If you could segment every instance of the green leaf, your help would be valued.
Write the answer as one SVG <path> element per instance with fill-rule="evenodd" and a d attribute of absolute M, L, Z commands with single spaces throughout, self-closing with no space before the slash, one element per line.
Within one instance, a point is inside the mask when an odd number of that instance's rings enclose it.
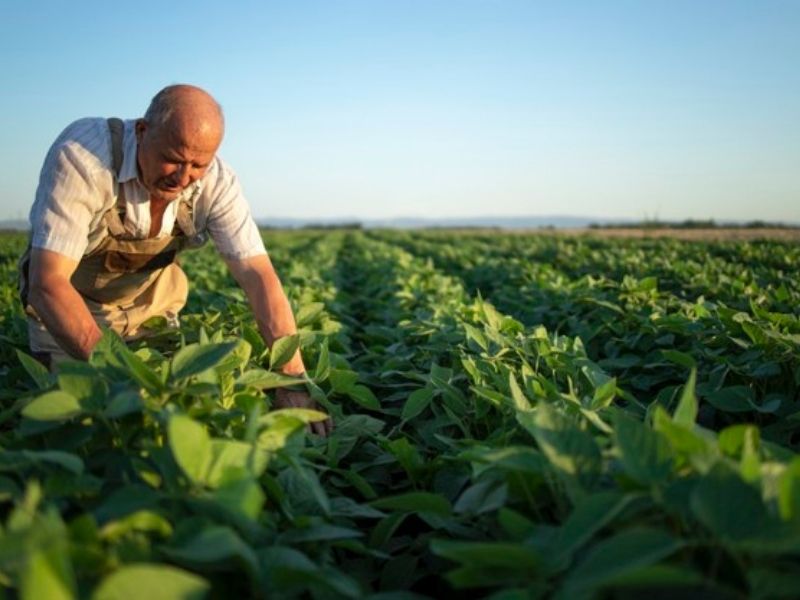
<path fill-rule="evenodd" d="M 151 394 L 158 394 L 166 390 L 166 388 L 158 374 L 152 369 L 140 358 L 124 346 L 119 352 L 121 359 L 132 378 Z"/>
<path fill-rule="evenodd" d="M 370 389 L 363 385 L 355 385 L 347 392 L 349 397 L 365 408 L 373 410 L 380 410 L 380 404 L 377 398 Z"/>
<path fill-rule="evenodd" d="M 375 548 L 381 548 L 388 544 L 393 535 L 406 519 L 409 515 L 409 513 L 396 512 L 389 515 L 380 521 L 373 530 L 370 536 L 369 545 Z"/>
<path fill-rule="evenodd" d="M 772 565 L 768 564 L 748 568 L 747 579 L 750 597 L 755 598 L 794 600 L 797 596 L 797 591 L 800 587 L 800 574 L 794 569 L 781 568 L 779 564 Z"/>
<path fill-rule="evenodd" d="M 171 362 L 170 376 L 173 381 L 184 379 L 203 372 L 220 364 L 237 346 L 237 342 L 227 342 L 223 343 L 210 343 L 205 345 L 195 344 L 188 345 L 177 351 Z"/>
<path fill-rule="evenodd" d="M 379 519 L 384 518 L 387 514 L 367 505 L 361 504 L 348 497 L 341 496 L 331 500 L 331 514 L 334 516 L 350 518 Z"/>
<path fill-rule="evenodd" d="M 709 596 L 713 598 L 713 584 L 700 573 L 689 568 L 669 565 L 652 565 L 626 572 L 607 581 L 607 585 L 616 588 L 624 588 L 624 587 L 665 590 L 676 587 L 699 587 L 704 586 Z M 676 595 L 680 595 L 680 590 L 675 590 Z M 726 597 L 723 593 L 720 597 Z M 639 590 L 633 589 L 634 593 Z"/>
<path fill-rule="evenodd" d="M 465 329 L 467 341 L 477 347 L 476 350 L 481 350 L 484 352 L 489 352 L 489 346 L 486 338 L 480 330 L 473 326 L 465 322 L 463 325 Z"/>
<path fill-rule="evenodd" d="M 542 451 L 556 471 L 570 479 L 583 485 L 592 485 L 602 469 L 602 461 L 600 451 L 593 437 L 588 433 L 580 429 L 564 415 L 546 403 L 540 403 L 533 413 L 517 412 L 517 420 L 533 435 Z"/>
<path fill-rule="evenodd" d="M 404 421 L 408 421 L 421 414 L 430 403 L 434 396 L 435 392 L 432 388 L 425 387 L 416 390 L 409 395 L 403 407 L 400 418 Z"/>
<path fill-rule="evenodd" d="M 32 357 L 22 351 L 15 349 L 16 354 L 24 369 L 35 383 L 39 389 L 47 389 L 52 383 L 52 377 L 47 368 Z"/>
<path fill-rule="evenodd" d="M 330 501 L 325 489 L 321 484 L 317 475 L 312 469 L 307 468 L 295 461 L 291 461 L 291 468 L 283 471 L 279 477 L 279 481 L 283 484 L 284 490 L 292 505 L 300 510 L 308 511 L 308 514 L 316 514 L 316 508 L 320 509 L 325 516 L 329 515 L 331 510 Z"/>
<path fill-rule="evenodd" d="M 205 484 L 206 477 L 212 458 L 212 444 L 211 439 L 204 427 L 185 415 L 176 414 L 170 417 L 168 424 L 168 433 L 169 445 L 176 462 L 191 481 L 196 484 Z"/>
<path fill-rule="evenodd" d="M 267 466 L 268 456 L 264 451 L 252 444 L 236 440 L 214 439 L 210 443 L 210 458 L 203 477 L 203 481 L 212 488 L 219 486 L 222 482 L 227 470 L 231 469 L 245 471 L 257 479 L 263 473 Z"/>
<path fill-rule="evenodd" d="M 233 512 L 238 513 L 254 521 L 257 520 L 262 511 L 266 497 L 257 481 L 249 477 L 242 477 L 229 480 L 223 479 L 217 489 L 213 492 L 212 497 L 215 501 Z"/>
<path fill-rule="evenodd" d="M 597 533 L 604 527 L 613 521 L 633 499 L 635 496 L 627 495 L 623 496 L 616 492 L 601 492 L 587 496 L 580 501 L 558 531 L 554 545 L 554 553 L 549 557 L 556 561 L 567 560 Z"/>
<path fill-rule="evenodd" d="M 452 508 L 447 499 L 440 495 L 427 492 L 409 492 L 409 493 L 381 498 L 370 503 L 374 508 L 404 512 L 421 513 L 429 513 L 444 517 L 449 517 L 452 513 Z"/>
<path fill-rule="evenodd" d="M 95 508 L 92 512 L 96 519 L 100 523 L 122 518 L 127 515 L 142 510 L 147 510 L 155 508 L 159 501 L 160 495 L 150 488 L 139 484 L 133 484 L 120 487 L 104 496 L 100 505 Z"/>
<path fill-rule="evenodd" d="M 404 437 L 400 437 L 386 443 L 385 446 L 396 458 L 409 475 L 413 481 L 417 473 L 423 467 L 423 460 L 417 448 Z"/>
<path fill-rule="evenodd" d="M 510 584 L 521 583 L 534 579 L 540 566 L 541 560 L 538 554 L 528 546 L 503 542 L 471 542 L 444 540 L 432 540 L 431 545 L 432 552 L 461 564 L 462 566 L 446 574 L 447 579 L 455 588 L 468 588 L 498 586 L 506 587 Z"/>
<path fill-rule="evenodd" d="M 464 514 L 477 515 L 495 511 L 501 508 L 506 504 L 508 496 L 508 485 L 503 481 L 499 481 L 489 478 L 484 478 L 468 488 L 460 495 L 453 508 L 457 514 Z"/>
<path fill-rule="evenodd" d="M 108 396 L 108 388 L 97 368 L 85 362 L 67 361 L 58 367 L 57 381 L 59 389 L 68 393 L 82 401 L 84 406 L 93 405 L 99 409 L 103 399 Z"/>
<path fill-rule="evenodd" d="M 105 540 L 114 541 L 119 539 L 131 532 L 135 531 L 152 533 L 162 538 L 166 538 L 172 535 L 173 529 L 170 523 L 164 517 L 157 513 L 150 510 L 140 510 L 124 517 L 106 524 L 100 532 L 100 536 Z"/>
<path fill-rule="evenodd" d="M 293 548 L 280 546 L 265 547 L 257 551 L 263 567 L 270 577 L 272 584 L 276 587 L 286 588 L 292 585 L 300 585 L 305 586 L 319 573 L 320 567 L 301 552 Z"/>
<path fill-rule="evenodd" d="M 610 406 L 613 402 L 617 394 L 617 379 L 612 377 L 596 387 L 592 399 L 591 407 L 593 411 Z"/>
<path fill-rule="evenodd" d="M 273 589 L 280 590 L 289 597 L 299 596 L 298 590 L 311 590 L 312 594 L 305 594 L 304 596 L 323 598 L 332 597 L 358 598 L 365 597 L 362 590 L 354 579 L 335 569 L 329 567 L 323 568 L 312 561 L 304 554 L 295 549 L 282 546 L 274 546 L 259 550 L 259 557 Z"/>
<path fill-rule="evenodd" d="M 683 543 L 661 530 L 642 528 L 621 531 L 615 535 L 596 544 L 591 548 L 583 561 L 570 570 L 564 589 L 566 598 L 580 591 L 595 589 L 612 580 L 646 566 L 657 563 L 681 548 Z"/>
<path fill-rule="evenodd" d="M 92 600 L 201 600 L 206 597 L 210 589 L 208 582 L 196 575 L 169 565 L 140 563 L 123 566 L 103 580 L 93 593 Z"/>
<path fill-rule="evenodd" d="M 314 373 L 314 381 L 318 383 L 327 379 L 330 374 L 330 359 L 328 339 L 326 337 L 321 346 Z"/>
<path fill-rule="evenodd" d="M 297 333 L 289 336 L 285 336 L 275 340 L 270 351 L 269 358 L 269 367 L 271 370 L 279 368 L 288 362 L 293 358 L 299 347 L 300 341 L 300 337 Z"/>
<path fill-rule="evenodd" d="M 696 369 L 697 365 L 696 360 L 689 354 L 675 350 L 661 350 L 660 352 L 664 358 L 674 363 L 689 369 Z"/>
<path fill-rule="evenodd" d="M 328 415 L 320 411 L 302 408 L 286 408 L 273 410 L 259 417 L 259 425 L 270 427 L 287 419 L 300 422 L 304 424 L 312 423 L 326 420 Z"/>
<path fill-rule="evenodd" d="M 179 546 L 168 547 L 163 549 L 164 553 L 172 559 L 191 566 L 209 565 L 217 566 L 224 561 L 240 561 L 252 576 L 258 572 L 258 559 L 254 552 L 233 529 L 223 526 L 207 526 Z"/>
<path fill-rule="evenodd" d="M 761 476 L 761 463 L 759 455 L 760 441 L 760 432 L 756 426 L 739 424 L 725 428 L 718 436 L 718 444 L 721 451 L 729 456 L 740 459 L 740 474 L 746 482 L 753 483 L 759 480 Z"/>
<path fill-rule="evenodd" d="M 312 302 L 314 303 L 305 304 L 295 312 L 295 318 L 297 327 L 305 327 L 312 324 L 316 320 L 318 316 L 322 314 L 325 308 L 324 304 L 320 302 Z"/>
<path fill-rule="evenodd" d="M 108 403 L 103 412 L 104 416 L 111 419 L 117 419 L 130 414 L 140 412 L 144 406 L 140 395 L 138 391 L 130 390 L 125 390 L 115 395 Z"/>
<path fill-rule="evenodd" d="M 694 430 L 694 424 L 688 427 L 675 423 L 661 406 L 656 406 L 653 415 L 653 429 L 663 434 L 668 441 L 673 451 L 673 456 L 677 459 L 682 459 L 690 463 L 701 473 L 705 473 L 718 461 L 719 453 L 715 441 L 704 436 Z"/>
<path fill-rule="evenodd" d="M 258 446 L 264 450 L 271 452 L 284 448 L 293 435 L 304 430 L 306 424 L 324 420 L 328 418 L 327 414 L 307 409 L 280 409 L 259 417 L 259 424 L 267 427 L 258 435 L 257 442 Z"/>
<path fill-rule="evenodd" d="M 18 505 L 8 522 L 8 530 L 17 534 L 27 525 L 27 538 L 22 555 L 14 556 L 15 562 L 20 560 L 19 588 L 21 600 L 38 600 L 42 598 L 61 600 L 70 600 L 76 597 L 75 575 L 72 568 L 67 530 L 57 511 L 53 508 L 37 514 L 33 511 L 40 498 L 38 489 L 28 486 L 25 503 Z M 27 513 L 23 519 L 29 522 L 24 525 L 18 518 L 21 510 Z"/>
<path fill-rule="evenodd" d="M 740 541 L 755 537 L 766 528 L 767 516 L 764 504 L 758 491 L 733 473 L 722 467 L 716 467 L 696 485 L 691 495 L 690 504 L 692 511 L 700 522 L 721 539 L 729 541 Z"/>
<path fill-rule="evenodd" d="M 307 527 L 296 527 L 287 531 L 280 536 L 280 541 L 294 544 L 308 542 L 318 542 L 348 539 L 355 539 L 364 536 L 362 532 L 354 529 L 340 526 L 331 525 L 324 523 L 321 523 Z"/>
<path fill-rule="evenodd" d="M 435 539 L 430 542 L 431 551 L 435 554 L 463 564 L 476 565 L 485 568 L 499 568 L 531 574 L 537 570 L 541 563 L 541 558 L 532 548 L 519 544 L 499 542 L 475 542 Z"/>
<path fill-rule="evenodd" d="M 19 587 L 21 600 L 71 600 L 76 598 L 75 589 L 75 581 L 66 541 L 60 536 L 54 540 L 50 539 L 48 544 L 33 550 L 26 558 L 20 577 Z M 63 525 L 59 528 L 63 531 Z"/>
<path fill-rule="evenodd" d="M 232 372 L 238 369 L 244 369 L 247 365 L 252 352 L 252 346 L 244 339 L 238 339 L 235 343 L 234 349 L 217 364 L 214 368 L 217 374 L 224 374 Z"/>
<path fill-rule="evenodd" d="M 754 344 L 761 345 L 768 345 L 770 342 L 770 337 L 767 330 L 756 324 L 748 321 L 744 321 L 740 323 L 742 329 L 753 342 Z"/>
<path fill-rule="evenodd" d="M 721 389 L 706 396 L 706 400 L 716 408 L 726 412 L 751 412 L 754 408 L 754 393 L 751 388 L 744 386 L 730 386 Z"/>
<path fill-rule="evenodd" d="M 82 414 L 83 410 L 79 401 L 72 395 L 60 390 L 49 392 L 36 398 L 22 409 L 22 415 L 27 418 L 40 421 L 63 421 Z"/>
<path fill-rule="evenodd" d="M 637 481 L 646 484 L 656 484 L 664 482 L 670 475 L 672 470 L 672 460 L 671 449 L 667 440 L 661 433 L 652 430 L 645 424 L 619 410 L 615 415 L 614 441 L 620 455 L 621 460 L 627 474 Z"/>
<path fill-rule="evenodd" d="M 514 541 L 523 541 L 534 533 L 537 528 L 533 521 L 516 511 L 506 507 L 499 510 L 497 516 L 498 522 L 505 532 Z"/>
<path fill-rule="evenodd" d="M 509 378 L 509 386 L 516 411 L 528 411 L 532 409 L 531 404 L 520 387 L 513 373 L 509 373 L 508 380 Z"/>
<path fill-rule="evenodd" d="M 329 379 L 334 391 L 338 393 L 347 394 L 352 390 L 358 380 L 358 374 L 354 371 L 347 369 L 340 369 L 332 368 L 330 371 Z"/>
<path fill-rule="evenodd" d="M 785 520 L 791 520 L 800 521 L 800 457 L 794 457 L 787 467 L 781 475 L 779 480 L 778 503 L 781 518 Z"/>
<path fill-rule="evenodd" d="M 698 410 L 698 405 L 695 391 L 697 371 L 693 368 L 690 373 L 689 379 L 685 385 L 677 407 L 673 416 L 673 421 L 678 424 L 688 428 L 693 427 L 696 421 Z"/>
<path fill-rule="evenodd" d="M 305 378 L 288 376 L 281 373 L 268 371 L 261 369 L 252 369 L 243 373 L 235 382 L 236 386 L 241 387 L 249 387 L 261 390 L 305 384 Z"/>
<path fill-rule="evenodd" d="M 60 466 L 76 475 L 80 475 L 84 470 L 84 462 L 79 456 L 67 452 L 56 450 L 43 450 L 39 451 L 31 450 L 24 450 L 20 452 L 24 457 L 34 461 L 39 461 L 52 463 Z"/>
<path fill-rule="evenodd" d="M 526 446 L 513 446 L 505 448 L 479 447 L 471 448 L 463 452 L 459 457 L 473 463 L 473 469 L 477 477 L 486 469 L 494 467 L 508 471 L 536 475 L 543 475 L 548 467 L 548 463 L 545 457 L 534 448 Z"/>

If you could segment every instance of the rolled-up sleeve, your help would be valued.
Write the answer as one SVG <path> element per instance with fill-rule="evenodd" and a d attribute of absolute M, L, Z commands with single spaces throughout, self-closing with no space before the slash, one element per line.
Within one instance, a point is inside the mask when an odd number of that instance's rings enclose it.
<path fill-rule="evenodd" d="M 208 213 L 206 227 L 218 250 L 226 259 L 239 260 L 265 254 L 266 250 L 261 235 L 255 222 L 252 217 L 249 206 L 244 196 L 237 175 L 217 157 L 214 166 L 203 185 L 202 200 L 208 203 Z"/>

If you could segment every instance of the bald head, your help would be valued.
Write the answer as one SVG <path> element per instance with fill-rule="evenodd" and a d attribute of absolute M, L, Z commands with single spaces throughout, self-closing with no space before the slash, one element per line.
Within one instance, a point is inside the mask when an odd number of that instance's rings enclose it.
<path fill-rule="evenodd" d="M 183 84 L 166 87 L 153 98 L 144 118 L 135 124 L 138 144 L 137 157 L 140 179 L 151 194 L 151 199 L 166 200 L 174 199 L 184 189 L 203 175 L 212 161 L 221 142 L 224 131 L 224 121 L 221 108 L 210 94 L 198 87 Z"/>
<path fill-rule="evenodd" d="M 199 134 L 217 136 L 221 141 L 224 130 L 224 119 L 221 107 L 209 93 L 198 87 L 186 84 L 178 84 L 166 87 L 157 93 L 152 100 L 144 118 L 149 127 L 157 129 L 166 128 L 170 129 L 174 128 L 193 137 Z"/>

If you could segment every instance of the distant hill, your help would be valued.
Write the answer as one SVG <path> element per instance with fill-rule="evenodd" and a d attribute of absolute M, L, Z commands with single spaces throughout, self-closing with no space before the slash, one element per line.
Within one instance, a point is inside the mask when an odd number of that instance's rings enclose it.
<path fill-rule="evenodd" d="M 559 228 L 576 228 L 587 227 L 592 224 L 603 224 L 620 223 L 618 219 L 599 219 L 591 217 L 571 216 L 517 216 L 513 217 L 499 216 L 477 217 L 428 218 L 420 217 L 402 217 L 387 219 L 365 219 L 349 218 L 327 219 L 305 219 L 281 218 L 257 219 L 258 226 L 276 228 L 294 228 L 318 225 L 325 227 L 349 224 L 359 224 L 366 228 L 380 228 L 405 229 L 446 227 L 451 228 L 480 228 L 529 229 L 550 227 Z"/>
<path fill-rule="evenodd" d="M 259 226 L 269 228 L 280 228 L 356 226 L 368 228 L 410 229 L 429 228 L 489 228 L 514 229 L 534 229 L 549 228 L 566 229 L 599 228 L 626 228 L 645 229 L 664 228 L 687 229 L 710 228 L 793 228 L 800 227 L 800 223 L 795 222 L 781 223 L 771 223 L 758 220 L 746 221 L 685 220 L 681 221 L 643 221 L 639 219 L 619 219 L 576 216 L 554 215 L 550 216 L 511 216 L 458 217 L 446 218 L 403 217 L 388 219 L 360 219 L 354 218 L 322 219 L 306 219 L 284 218 L 257 219 Z"/>
<path fill-rule="evenodd" d="M 0 220 L 0 230 L 6 230 L 25 231 L 29 229 L 29 224 L 27 220 L 14 219 L 12 220 Z"/>

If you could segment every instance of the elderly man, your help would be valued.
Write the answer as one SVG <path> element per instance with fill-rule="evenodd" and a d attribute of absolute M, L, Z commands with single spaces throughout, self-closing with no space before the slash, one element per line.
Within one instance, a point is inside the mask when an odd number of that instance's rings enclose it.
<path fill-rule="evenodd" d="M 28 316 L 31 352 L 44 363 L 55 363 L 68 356 L 86 360 L 101 336 L 100 326 L 110 327 L 129 340 L 142 334 L 142 324 L 152 316 L 163 316 L 174 323 L 187 298 L 187 279 L 174 259 L 182 248 L 200 245 L 210 236 L 246 294 L 266 343 L 297 332 L 293 314 L 234 173 L 216 154 L 225 130 L 221 108 L 206 91 L 190 85 L 172 85 L 156 94 L 143 119 L 131 120 L 85 118 L 70 124 L 55 141 L 45 160 L 31 215 L 32 245 L 21 261 L 21 294 Z M 312 401 L 305 392 L 279 390 L 276 399 L 279 406 L 312 406 Z M 302 375 L 304 367 L 299 351 L 282 369 L 288 375 Z M 315 424 L 314 431 L 325 435 L 332 425 L 330 421 Z"/>

